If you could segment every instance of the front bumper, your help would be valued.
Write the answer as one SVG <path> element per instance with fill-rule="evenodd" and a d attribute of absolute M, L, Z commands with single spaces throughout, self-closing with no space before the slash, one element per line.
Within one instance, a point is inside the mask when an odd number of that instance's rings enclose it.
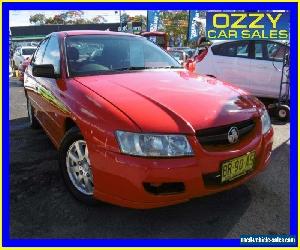
<path fill-rule="evenodd" d="M 206 150 L 202 147 L 194 136 L 188 138 L 195 152 L 195 157 L 164 159 L 135 157 L 113 152 L 106 151 L 95 146 L 89 153 L 92 161 L 94 181 L 94 198 L 118 205 L 127 207 L 143 209 L 159 207 L 180 203 L 196 197 L 208 195 L 226 190 L 241 185 L 265 169 L 270 159 L 273 141 L 273 129 L 271 128 L 265 135 L 256 137 L 249 142 L 239 145 L 238 149 L 232 149 L 228 151 L 210 152 Z M 207 185 L 204 180 L 205 176 L 219 171 L 222 162 L 226 160 L 241 156 L 253 150 L 256 152 L 256 163 L 253 171 L 227 184 Z M 185 191 L 169 194 L 155 194 L 151 193 L 145 189 L 145 183 L 159 184 L 164 183 L 184 183 Z"/>

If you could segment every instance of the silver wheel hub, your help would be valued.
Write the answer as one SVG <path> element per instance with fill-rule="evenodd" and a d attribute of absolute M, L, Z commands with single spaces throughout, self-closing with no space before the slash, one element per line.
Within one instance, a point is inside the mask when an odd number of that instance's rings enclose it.
<path fill-rule="evenodd" d="M 66 156 L 66 161 L 67 171 L 70 179 L 77 190 L 84 194 L 88 195 L 92 195 L 94 188 L 93 181 L 93 177 L 90 165 L 90 162 L 88 154 L 88 149 L 85 140 L 78 140 L 71 144 Z"/>

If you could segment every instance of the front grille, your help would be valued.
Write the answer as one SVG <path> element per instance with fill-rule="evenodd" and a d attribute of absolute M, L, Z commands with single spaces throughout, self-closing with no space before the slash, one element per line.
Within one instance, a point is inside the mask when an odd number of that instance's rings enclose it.
<path fill-rule="evenodd" d="M 242 138 L 253 130 L 255 126 L 255 123 L 253 119 L 249 119 L 241 122 L 236 123 L 223 126 L 205 129 L 197 131 L 196 134 L 198 140 L 200 144 L 204 146 L 219 145 L 228 145 L 230 144 L 228 140 L 228 132 L 231 127 L 235 127 L 238 129 L 239 135 L 239 140 L 243 139 Z"/>

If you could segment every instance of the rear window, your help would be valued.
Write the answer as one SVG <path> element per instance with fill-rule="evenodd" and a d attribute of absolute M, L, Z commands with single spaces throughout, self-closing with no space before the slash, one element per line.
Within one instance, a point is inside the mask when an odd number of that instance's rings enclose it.
<path fill-rule="evenodd" d="M 267 48 L 267 59 L 277 61 L 283 61 L 284 56 L 285 54 L 289 54 L 289 48 L 287 46 L 277 43 L 271 42 L 267 42 L 266 46 Z"/>
<path fill-rule="evenodd" d="M 243 57 L 247 58 L 249 55 L 249 42 L 245 41 L 241 41 L 237 42 L 229 42 L 217 45 L 211 47 L 213 54 L 216 55 L 231 57 Z"/>

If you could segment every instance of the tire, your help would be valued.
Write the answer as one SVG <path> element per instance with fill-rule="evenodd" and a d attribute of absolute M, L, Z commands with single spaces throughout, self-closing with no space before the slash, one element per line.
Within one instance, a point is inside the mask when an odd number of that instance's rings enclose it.
<path fill-rule="evenodd" d="M 277 109 L 277 118 L 281 121 L 285 122 L 289 121 L 290 112 L 290 108 L 286 105 L 280 105 Z"/>
<path fill-rule="evenodd" d="M 34 108 L 32 106 L 28 97 L 27 98 L 27 107 L 29 122 L 31 128 L 36 129 L 40 128 L 39 122 L 38 121 L 35 116 L 34 112 Z"/>
<path fill-rule="evenodd" d="M 75 198 L 84 203 L 90 205 L 95 205 L 98 201 L 94 199 L 93 192 L 94 192 L 93 185 L 93 177 L 91 169 L 87 150 L 84 156 L 87 157 L 85 160 L 77 153 L 76 143 L 81 144 L 80 148 L 84 150 L 83 148 L 87 147 L 84 139 L 80 131 L 77 127 L 73 127 L 66 133 L 62 141 L 61 145 L 59 149 L 59 164 L 64 181 L 68 189 Z M 71 158 L 70 155 L 74 155 Z M 72 160 L 76 158 L 76 161 Z M 86 186 L 85 183 L 89 183 Z"/>

